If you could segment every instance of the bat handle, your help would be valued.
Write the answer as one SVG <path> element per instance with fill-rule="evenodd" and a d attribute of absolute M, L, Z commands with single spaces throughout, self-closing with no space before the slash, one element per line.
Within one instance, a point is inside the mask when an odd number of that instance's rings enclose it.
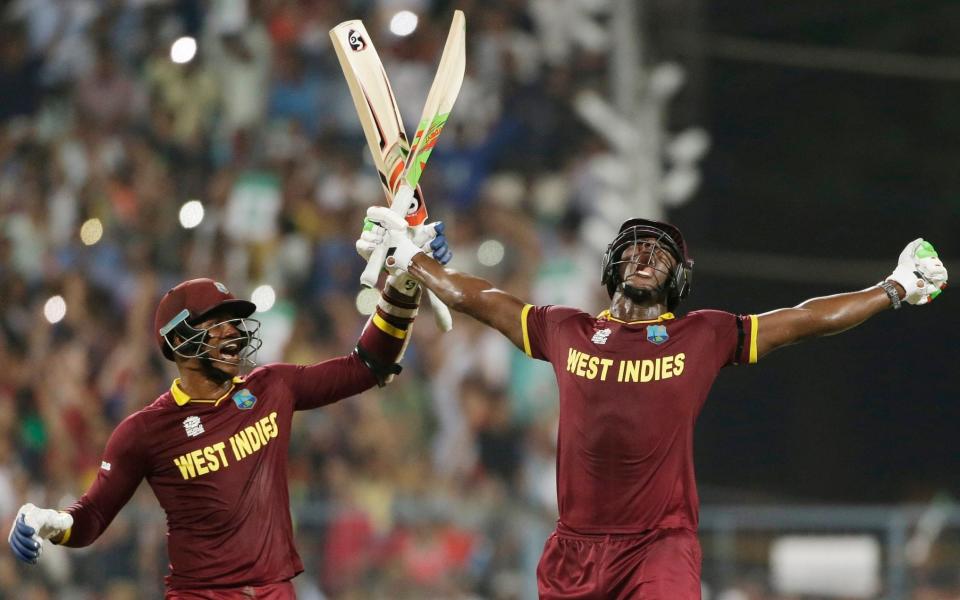
<path fill-rule="evenodd" d="M 386 257 L 387 249 L 386 244 L 381 244 L 374 249 L 360 278 L 361 284 L 366 287 L 371 288 L 376 286 Z M 399 215 L 405 217 L 412 201 L 414 192 L 413 188 L 404 183 L 399 189 L 394 197 L 389 209 Z"/>
<path fill-rule="evenodd" d="M 444 333 L 449 332 L 452 328 L 452 317 L 449 308 L 437 297 L 433 291 L 428 289 L 428 295 L 432 308 L 436 325 Z"/>

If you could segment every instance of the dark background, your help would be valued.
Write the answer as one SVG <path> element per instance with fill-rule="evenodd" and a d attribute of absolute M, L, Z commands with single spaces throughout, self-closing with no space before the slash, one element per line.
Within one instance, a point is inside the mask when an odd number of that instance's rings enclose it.
<path fill-rule="evenodd" d="M 670 216 L 688 231 L 694 259 L 713 267 L 711 249 L 857 260 L 889 259 L 891 268 L 903 244 L 919 236 L 932 241 L 951 269 L 960 255 L 960 90 L 960 4 L 946 1 L 823 2 L 773 3 L 741 0 L 701 4 L 700 54 L 680 53 L 701 77 L 680 102 L 679 119 L 702 124 L 712 135 L 713 148 L 704 161 L 704 184 L 696 199 Z M 932 306 L 884 313 L 852 332 L 778 351 L 756 366 L 728 369 L 719 379 L 698 425 L 697 466 L 707 501 L 713 484 L 806 499 L 847 501 L 925 499 L 934 489 L 960 494 L 960 457 L 956 433 L 960 416 L 957 341 L 960 330 L 956 294 L 947 292 Z M 721 35 L 842 50 L 866 50 L 956 61 L 939 79 L 778 65 L 712 55 L 710 41 Z M 865 287 L 887 275 L 881 271 L 853 285 L 792 283 L 788 272 L 779 280 L 728 277 L 713 270 L 699 277 L 687 308 L 712 307 L 753 313 L 796 304 L 809 297 Z M 873 65 L 882 70 L 890 61 L 878 60 Z"/>

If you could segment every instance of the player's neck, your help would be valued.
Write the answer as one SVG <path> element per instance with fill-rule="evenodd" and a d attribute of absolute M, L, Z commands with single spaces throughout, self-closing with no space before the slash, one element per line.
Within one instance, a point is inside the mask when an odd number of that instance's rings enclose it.
<path fill-rule="evenodd" d="M 646 320 L 654 320 L 668 311 L 667 307 L 662 303 L 650 300 L 643 302 L 636 301 L 617 291 L 614 296 L 609 311 L 611 316 L 616 319 L 628 322 Z"/>
<path fill-rule="evenodd" d="M 232 378 L 223 379 L 210 377 L 204 370 L 181 365 L 179 369 L 180 379 L 180 389 L 187 394 L 190 398 L 199 399 L 213 399 L 218 398 L 227 392 L 232 382 Z"/>

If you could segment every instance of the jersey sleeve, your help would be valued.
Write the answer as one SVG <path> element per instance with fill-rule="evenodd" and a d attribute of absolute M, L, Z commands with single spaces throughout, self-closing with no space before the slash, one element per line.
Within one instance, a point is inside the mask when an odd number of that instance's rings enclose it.
<path fill-rule="evenodd" d="M 59 543 L 70 547 L 84 547 L 96 540 L 109 525 L 123 506 L 128 502 L 147 472 L 147 458 L 145 448 L 143 427 L 139 413 L 135 413 L 120 423 L 108 439 L 98 474 L 92 485 L 83 496 L 66 510 L 73 518 L 73 525 Z"/>
<path fill-rule="evenodd" d="M 584 313 L 580 310 L 568 307 L 551 305 L 543 306 L 536 306 L 528 304 L 522 310 L 520 316 L 524 347 L 524 352 L 529 356 L 536 359 L 547 361 L 552 361 L 552 350 L 556 346 L 557 334 L 563 322 L 571 317 Z"/>
<path fill-rule="evenodd" d="M 323 406 L 360 393 L 376 385 L 378 380 L 355 352 L 349 355 L 330 359 L 310 366 L 286 364 L 276 364 L 268 367 L 283 379 L 293 395 L 294 410 L 306 410 Z"/>
<path fill-rule="evenodd" d="M 713 310 L 702 310 L 695 313 L 705 320 L 714 332 L 714 350 L 718 368 L 730 365 L 752 364 L 757 362 L 757 334 L 758 320 L 756 315 L 739 315 L 723 311 Z"/>

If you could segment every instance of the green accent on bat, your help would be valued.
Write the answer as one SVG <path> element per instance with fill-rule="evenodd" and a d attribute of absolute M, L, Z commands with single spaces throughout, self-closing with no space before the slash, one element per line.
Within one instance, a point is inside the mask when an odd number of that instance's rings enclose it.
<path fill-rule="evenodd" d="M 373 230 L 377 225 L 377 224 L 368 218 L 364 218 L 363 230 L 364 232 Z"/>
<path fill-rule="evenodd" d="M 405 175 L 406 182 L 412 189 L 417 186 L 425 165 L 436 143 L 436 139 L 448 119 L 449 113 L 439 114 L 428 124 L 426 120 L 420 123 L 417 130 L 418 132 L 423 131 L 423 141 L 415 140 L 415 144 L 418 145 L 417 154 L 409 159 L 409 166 Z"/>
<path fill-rule="evenodd" d="M 919 245 L 915 254 L 917 258 L 924 258 L 933 257 L 935 258 L 939 256 L 931 243 L 924 241 Z"/>
<path fill-rule="evenodd" d="M 935 299 L 942 293 L 942 290 L 938 289 L 939 290 L 936 290 L 930 294 L 930 301 L 931 301 Z"/>

